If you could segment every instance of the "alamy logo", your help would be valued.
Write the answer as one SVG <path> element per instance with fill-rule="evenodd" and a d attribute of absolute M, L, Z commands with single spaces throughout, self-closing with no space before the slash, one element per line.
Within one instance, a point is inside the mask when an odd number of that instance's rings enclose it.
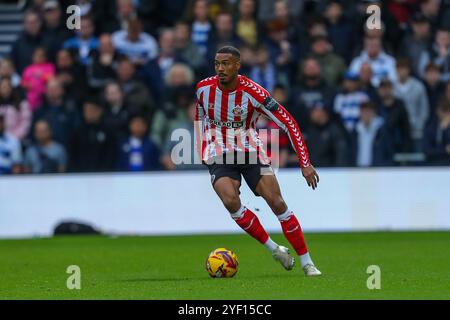
<path fill-rule="evenodd" d="M 381 8 L 377 5 L 371 5 L 367 7 L 366 12 L 366 13 L 371 15 L 370 16 L 367 20 L 366 23 L 366 27 L 370 30 L 372 30 L 377 29 L 377 30 L 381 29 Z"/>
<path fill-rule="evenodd" d="M 66 27 L 70 30 L 79 30 L 81 27 L 81 9 L 79 6 L 75 5 L 69 5 L 71 6 L 67 7 L 66 13 L 71 15 L 67 18 L 66 25 Z"/>
<path fill-rule="evenodd" d="M 366 272 L 366 273 L 370 275 L 367 280 L 366 285 L 369 290 L 380 289 L 381 289 L 381 270 L 379 266 L 377 265 L 371 265 L 367 267 Z"/>
<path fill-rule="evenodd" d="M 71 290 L 75 289 L 80 290 L 81 288 L 81 270 L 79 266 L 77 265 L 71 265 L 67 267 L 66 273 L 71 275 L 67 278 L 66 285 L 69 290 Z"/>

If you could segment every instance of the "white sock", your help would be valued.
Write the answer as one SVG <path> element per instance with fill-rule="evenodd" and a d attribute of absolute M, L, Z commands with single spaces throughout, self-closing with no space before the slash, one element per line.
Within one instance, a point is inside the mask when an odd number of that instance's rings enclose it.
<path fill-rule="evenodd" d="M 280 222 L 288 219 L 293 213 L 288 208 L 285 212 L 277 216 L 277 217 Z"/>
<path fill-rule="evenodd" d="M 307 264 L 311 264 L 314 265 L 314 264 L 309 254 L 309 252 L 308 252 L 304 254 L 299 256 L 302 268 Z"/>
<path fill-rule="evenodd" d="M 269 237 L 267 241 L 264 244 L 265 247 L 271 252 L 273 252 L 278 246 L 278 244 L 276 243 Z"/>
<path fill-rule="evenodd" d="M 241 219 L 245 210 L 246 210 L 246 207 L 245 206 L 241 206 L 239 210 L 237 212 L 233 213 L 230 214 L 232 218 L 232 219 L 237 220 Z"/>

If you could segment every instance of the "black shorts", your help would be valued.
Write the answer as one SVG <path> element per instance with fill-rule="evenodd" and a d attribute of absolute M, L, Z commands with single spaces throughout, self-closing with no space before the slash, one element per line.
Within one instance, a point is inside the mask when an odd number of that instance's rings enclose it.
<path fill-rule="evenodd" d="M 242 176 L 243 176 L 247 184 L 252 191 L 256 196 L 260 196 L 256 191 L 256 187 L 259 181 L 263 175 L 268 174 L 274 174 L 270 164 L 264 164 L 257 158 L 253 163 L 247 160 L 244 164 L 236 161 L 235 159 L 234 163 L 229 164 L 223 160 L 223 162 L 209 164 L 205 163 L 208 168 L 209 172 L 211 176 L 211 181 L 212 185 L 222 177 L 228 177 L 233 179 L 239 181 L 240 185 L 242 182 Z"/>

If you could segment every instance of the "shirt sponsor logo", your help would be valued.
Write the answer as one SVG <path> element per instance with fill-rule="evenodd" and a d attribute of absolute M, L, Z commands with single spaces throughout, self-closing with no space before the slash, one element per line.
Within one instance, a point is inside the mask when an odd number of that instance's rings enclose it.
<path fill-rule="evenodd" d="M 234 128 L 238 128 L 243 127 L 244 121 L 221 121 L 208 118 L 208 121 L 212 124 L 219 127 Z"/>

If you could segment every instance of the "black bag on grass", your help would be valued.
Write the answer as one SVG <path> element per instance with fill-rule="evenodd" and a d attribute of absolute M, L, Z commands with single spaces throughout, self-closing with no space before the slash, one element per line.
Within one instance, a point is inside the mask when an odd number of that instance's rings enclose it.
<path fill-rule="evenodd" d="M 65 222 L 60 223 L 55 227 L 54 231 L 54 235 L 99 235 L 102 233 L 93 227 L 87 224 L 79 223 L 77 222 L 67 221 Z"/>

